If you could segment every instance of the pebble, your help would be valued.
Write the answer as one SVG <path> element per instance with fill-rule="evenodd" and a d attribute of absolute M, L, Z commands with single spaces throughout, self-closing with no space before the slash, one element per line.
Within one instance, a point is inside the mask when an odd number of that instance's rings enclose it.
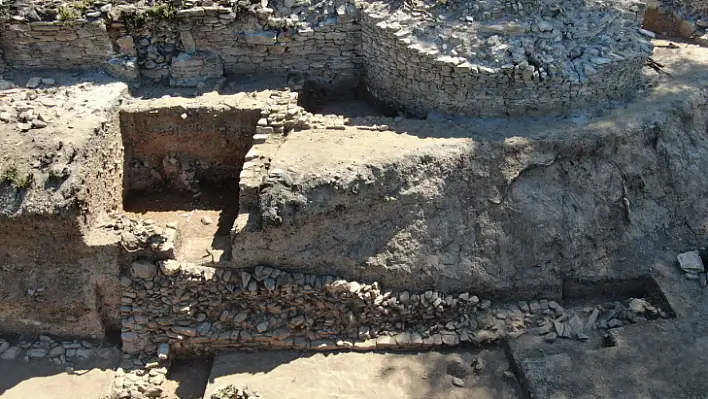
<path fill-rule="evenodd" d="M 205 225 L 209 225 L 213 224 L 213 223 L 212 219 L 206 216 L 203 216 L 201 219 L 201 223 Z"/>
<path fill-rule="evenodd" d="M 34 128 L 38 128 L 38 129 L 47 127 L 48 125 L 48 123 L 39 119 L 33 119 L 31 122 L 31 123 Z"/>
<path fill-rule="evenodd" d="M 553 332 L 551 332 L 543 336 L 544 341 L 551 343 L 556 341 L 557 337 L 558 337 L 557 333 Z"/>
<path fill-rule="evenodd" d="M 48 354 L 48 357 L 53 358 L 53 357 L 57 357 L 61 355 L 65 354 L 66 349 L 62 346 L 56 346 L 51 349 Z"/>
<path fill-rule="evenodd" d="M 679 254 L 677 257 L 677 260 L 681 269 L 686 272 L 695 273 L 701 273 L 705 272 L 705 268 L 698 251 L 690 251 Z"/>
<path fill-rule="evenodd" d="M 458 387 L 464 387 L 465 383 L 463 379 L 457 377 L 453 377 L 452 382 L 452 384 Z"/>
<path fill-rule="evenodd" d="M 47 354 L 48 353 L 46 349 L 40 348 L 32 348 L 34 349 L 29 349 L 26 353 L 27 357 L 34 359 L 39 358 L 44 358 Z"/>
<path fill-rule="evenodd" d="M 21 350 L 18 346 L 12 346 L 7 349 L 0 355 L 0 359 L 8 360 L 12 360 L 16 359 L 19 354 Z"/>
<path fill-rule="evenodd" d="M 42 78 L 40 77 L 31 77 L 28 81 L 26 85 L 27 88 L 34 89 L 38 87 L 39 87 L 42 82 Z"/>

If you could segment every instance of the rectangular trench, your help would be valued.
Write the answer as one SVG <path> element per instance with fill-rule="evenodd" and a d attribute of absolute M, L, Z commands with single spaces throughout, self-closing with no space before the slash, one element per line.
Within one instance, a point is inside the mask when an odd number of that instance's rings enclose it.
<path fill-rule="evenodd" d="M 244 164 L 246 155 L 252 145 L 257 121 L 260 117 L 260 108 L 231 106 L 223 102 L 208 104 L 197 102 L 178 104 L 176 99 L 166 103 L 160 100 L 122 109 L 120 115 L 121 132 L 125 151 L 123 185 L 124 210 L 128 215 L 151 220 L 163 226 L 170 224 L 177 226 L 182 242 L 180 251 L 186 260 L 200 260 L 206 252 L 218 251 L 228 258 L 229 234 L 239 210 L 239 176 Z"/>

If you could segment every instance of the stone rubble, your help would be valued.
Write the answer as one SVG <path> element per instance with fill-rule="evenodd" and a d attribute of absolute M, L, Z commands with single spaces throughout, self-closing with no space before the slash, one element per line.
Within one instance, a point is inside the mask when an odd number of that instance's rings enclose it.
<path fill-rule="evenodd" d="M 555 301 L 539 300 L 497 304 L 469 293 L 453 295 L 432 291 L 419 293 L 383 291 L 377 283 L 369 284 L 346 281 L 330 276 L 295 274 L 268 267 L 258 267 L 253 272 L 205 267 L 170 260 L 157 262 L 161 270 L 150 269 L 149 278 L 143 273 L 132 272 L 132 281 L 124 286 L 121 310 L 123 350 L 140 358 L 160 356 L 167 357 L 206 353 L 222 348 L 241 348 L 302 349 L 319 351 L 396 349 L 450 347 L 468 343 L 478 345 L 516 337 L 526 333 L 544 336 L 549 341 L 562 338 L 585 340 L 592 330 L 614 328 L 668 315 L 645 300 L 633 298 L 623 302 L 613 302 L 580 310 L 567 310 Z"/>
<path fill-rule="evenodd" d="M 258 392 L 253 391 L 246 386 L 236 387 L 232 385 L 229 385 L 225 387 L 220 389 L 215 393 L 211 395 L 211 399 L 260 399 L 261 397 Z"/>
<path fill-rule="evenodd" d="M 138 255 L 146 255 L 154 259 L 171 259 L 175 258 L 178 239 L 178 231 L 174 228 L 168 226 L 164 227 L 157 226 L 151 219 L 130 218 L 121 214 L 117 214 L 112 217 L 110 221 L 103 223 L 100 227 L 106 230 L 120 235 L 121 243 L 123 247 L 127 252 Z M 139 265 L 138 273 L 143 276 L 142 270 Z M 135 262 L 134 266 L 137 264 L 142 265 L 146 262 Z M 133 267 L 134 272 L 137 269 Z"/>
<path fill-rule="evenodd" d="M 71 367 L 74 362 L 99 357 L 97 358 L 107 359 L 118 356 L 119 352 L 119 348 L 108 346 L 105 347 L 89 340 L 59 340 L 46 335 L 42 335 L 37 338 L 24 337 L 20 339 L 18 343 L 13 345 L 8 341 L 4 339 L 0 339 L 0 359 L 7 360 L 13 360 L 20 359 L 27 362 L 50 361 L 55 364 L 61 366 Z"/>
<path fill-rule="evenodd" d="M 157 398 L 162 397 L 163 393 L 163 384 L 166 380 L 169 367 L 169 362 L 159 361 L 152 359 L 146 362 L 126 356 L 121 364 L 121 367 L 117 368 L 108 399 L 134 399 Z"/>
<path fill-rule="evenodd" d="M 645 60 L 651 53 L 654 47 L 640 32 L 645 5 L 639 2 L 615 3 L 548 0 L 506 7 L 506 2 L 471 2 L 440 4 L 427 8 L 391 7 L 385 2 L 374 2 L 362 15 L 364 60 L 378 60 L 364 63 L 364 74 L 367 87 L 373 96 L 385 104 L 421 116 L 433 111 L 447 114 L 473 116 L 541 115 L 568 109 L 570 104 L 586 104 L 592 107 L 625 97 L 636 90 Z"/>

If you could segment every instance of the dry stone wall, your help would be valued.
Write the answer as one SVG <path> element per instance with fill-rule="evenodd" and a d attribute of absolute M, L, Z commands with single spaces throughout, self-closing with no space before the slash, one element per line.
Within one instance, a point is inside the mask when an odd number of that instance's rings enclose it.
<path fill-rule="evenodd" d="M 169 260 L 156 263 L 142 261 L 132 264 L 130 275 L 120 278 L 123 289 L 121 305 L 123 351 L 141 358 L 157 357 L 161 359 L 228 348 L 304 349 L 325 351 L 346 349 L 357 350 L 432 348 L 468 343 L 477 345 L 529 333 L 587 340 L 586 332 L 595 328 L 617 327 L 649 318 L 666 317 L 663 311 L 640 299 L 632 299 L 625 304 L 613 303 L 582 315 L 567 311 L 555 301 L 537 300 L 493 305 L 491 301 L 466 292 L 453 295 L 434 291 L 418 292 L 395 292 L 384 290 L 376 283 L 366 284 L 338 279 L 332 276 L 320 276 L 289 272 L 262 266 L 251 272 L 198 266 Z"/>
<path fill-rule="evenodd" d="M 580 76 L 555 76 L 536 70 L 530 64 L 493 68 L 473 64 L 461 58 L 440 55 L 436 52 L 427 52 L 417 44 L 396 38 L 396 29 L 369 19 L 364 25 L 364 54 L 367 60 L 378 60 L 365 63 L 366 87 L 375 98 L 383 103 L 407 112 L 423 116 L 432 111 L 448 114 L 457 114 L 471 116 L 542 115 L 569 109 L 579 109 L 601 105 L 613 100 L 623 99 L 632 95 L 641 83 L 639 77 L 646 58 L 638 56 L 617 56 L 612 59 L 598 57 L 583 70 L 589 72 Z"/>
<path fill-rule="evenodd" d="M 218 54 L 223 61 L 224 73 L 231 75 L 255 74 L 262 75 L 279 75 L 285 73 L 299 74 L 325 84 L 358 83 L 362 62 L 361 53 L 361 28 L 354 19 L 359 14 L 355 8 L 345 8 L 341 16 L 333 16 L 306 26 L 293 26 L 269 23 L 261 20 L 254 30 L 253 21 L 246 19 L 234 20 L 234 15 L 217 8 L 205 8 L 180 12 L 180 51 L 191 55 L 198 50 Z"/>
<path fill-rule="evenodd" d="M 464 10 L 470 14 L 460 22 L 444 22 L 454 34 L 429 26 L 419 27 L 410 15 L 371 7 L 364 12 L 362 18 L 365 65 L 365 84 L 372 95 L 381 102 L 424 117 L 430 111 L 471 116 L 539 115 L 601 106 L 613 100 L 624 99 L 633 94 L 641 81 L 641 70 L 652 46 L 638 32 L 644 9 L 637 5 L 633 10 L 612 10 L 604 13 L 592 10 L 577 14 L 577 29 L 566 29 L 563 20 L 546 17 L 543 11 L 534 11 L 542 20 L 530 22 L 488 21 L 477 22 L 474 10 Z M 623 33 L 632 39 L 613 47 L 612 41 Z M 587 40 L 598 35 L 597 43 Z M 485 19 L 493 15 L 484 11 Z"/>
<path fill-rule="evenodd" d="M 93 68 L 102 68 L 109 57 L 113 52 L 113 47 L 104 22 L 99 20 L 94 22 L 82 21 L 74 21 L 71 25 L 58 22 L 6 23 L 2 25 L 2 33 L 0 41 L 6 59 L 10 65 L 18 69 L 47 69 L 67 70 Z"/>
<path fill-rule="evenodd" d="M 159 12 L 126 5 L 89 12 L 92 18 L 66 22 L 27 22 L 17 18 L 4 22 L 1 45 L 11 65 L 20 68 L 72 69 L 102 66 L 120 79 L 143 79 L 167 82 L 174 86 L 202 86 L 225 75 L 291 76 L 328 89 L 341 86 L 354 87 L 363 79 L 371 94 L 383 104 L 422 116 L 430 112 L 476 116 L 538 115 L 598 107 L 631 96 L 640 83 L 641 69 L 652 48 L 639 29 L 646 6 L 631 1 L 614 6 L 595 1 L 588 2 L 548 0 L 486 4 L 438 4 L 425 12 L 409 11 L 384 2 L 355 3 L 348 1 L 325 1 L 314 4 L 275 0 L 251 5 L 199 7 Z M 558 9 L 565 4 L 570 10 Z"/>

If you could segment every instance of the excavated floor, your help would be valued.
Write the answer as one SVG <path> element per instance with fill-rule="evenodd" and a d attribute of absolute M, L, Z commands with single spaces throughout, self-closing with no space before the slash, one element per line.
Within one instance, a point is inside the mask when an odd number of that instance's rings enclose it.
<path fill-rule="evenodd" d="M 128 196 L 124 208 L 124 214 L 128 217 L 152 220 L 160 226 L 173 225 L 179 231 L 181 243 L 177 253 L 177 258 L 189 262 L 201 263 L 205 261 L 212 263 L 229 260 L 230 254 L 230 245 L 229 232 L 238 213 L 238 181 L 204 184 L 201 188 L 200 195 L 194 199 L 194 194 L 186 191 L 173 191 L 132 194 Z"/>

